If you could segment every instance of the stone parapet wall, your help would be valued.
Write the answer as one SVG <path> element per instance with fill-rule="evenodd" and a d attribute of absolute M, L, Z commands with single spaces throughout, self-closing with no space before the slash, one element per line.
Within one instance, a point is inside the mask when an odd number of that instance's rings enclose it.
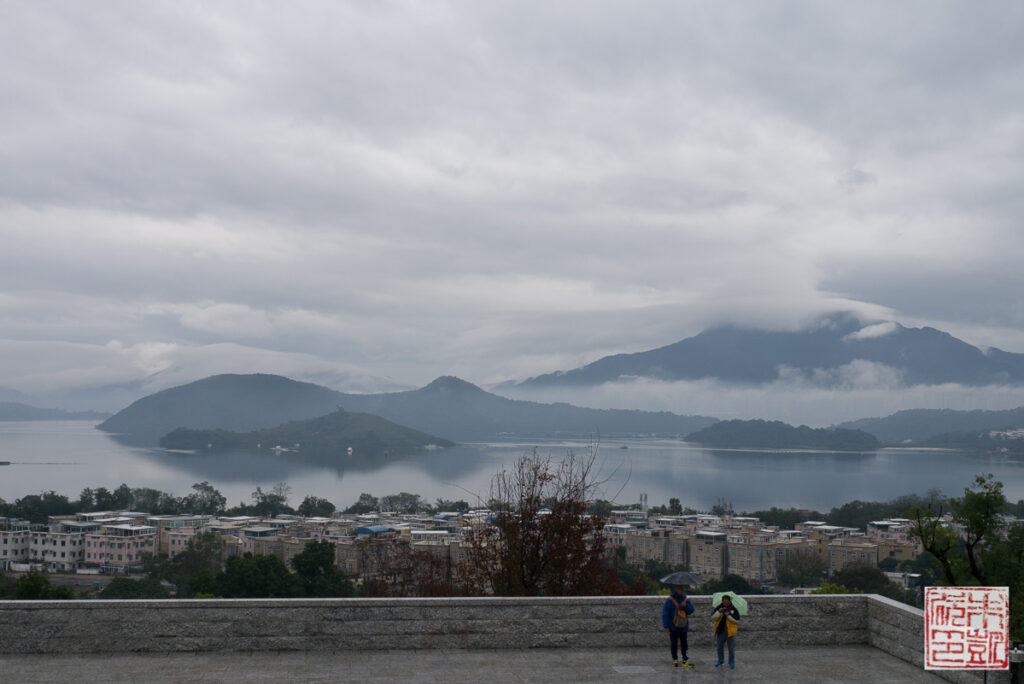
<path fill-rule="evenodd" d="M 871 595 L 868 599 L 868 632 L 870 645 L 922 668 L 924 660 L 924 611 L 881 596 Z M 984 673 L 957 671 L 933 671 L 939 676 L 948 681 L 960 684 L 986 681 Z M 1008 671 L 990 671 L 986 680 L 992 684 L 1010 682 Z"/>
<path fill-rule="evenodd" d="M 234 651 L 322 651 L 394 649 L 485 649 L 661 647 L 668 642 L 659 622 L 664 597 L 575 597 L 561 598 L 276 599 L 0 601 L 0 654 L 43 654 Z M 923 612 L 876 596 L 854 595 L 749 596 L 750 614 L 740 621 L 739 643 L 759 647 L 870 644 L 916 665 L 922 664 Z M 713 644 L 710 596 L 695 596 L 689 642 L 692 648 L 711 649 Z M 950 681 L 981 681 L 953 676 Z"/>

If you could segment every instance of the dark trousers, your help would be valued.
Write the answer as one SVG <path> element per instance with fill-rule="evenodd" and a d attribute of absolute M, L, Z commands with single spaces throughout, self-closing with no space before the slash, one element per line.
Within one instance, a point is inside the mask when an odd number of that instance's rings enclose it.
<path fill-rule="evenodd" d="M 670 643 L 671 655 L 673 660 L 677 660 L 677 655 L 681 650 L 682 659 L 687 661 L 688 643 L 687 638 L 688 632 L 684 631 L 670 630 Z"/>

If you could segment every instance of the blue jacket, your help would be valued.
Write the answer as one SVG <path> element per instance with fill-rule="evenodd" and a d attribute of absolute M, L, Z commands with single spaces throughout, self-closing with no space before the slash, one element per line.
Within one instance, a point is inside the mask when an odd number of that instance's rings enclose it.
<path fill-rule="evenodd" d="M 662 622 L 663 628 L 667 628 L 673 631 L 689 631 L 689 621 L 681 629 L 674 626 L 673 623 L 676 611 L 676 606 L 672 599 L 678 600 L 680 597 L 673 592 L 666 600 L 663 606 L 662 615 Z M 682 605 L 685 612 L 689 617 L 694 611 L 694 607 L 688 597 Z"/>

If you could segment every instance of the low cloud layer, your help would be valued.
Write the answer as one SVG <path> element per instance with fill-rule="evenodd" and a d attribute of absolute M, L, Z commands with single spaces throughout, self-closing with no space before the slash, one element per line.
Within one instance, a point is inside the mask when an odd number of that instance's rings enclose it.
<path fill-rule="evenodd" d="M 991 386 L 987 387 L 970 387 L 954 384 L 919 386 L 904 386 L 893 383 L 893 377 L 874 369 L 868 373 L 861 367 L 851 373 L 854 377 L 837 385 L 821 383 L 819 378 L 785 376 L 771 384 L 755 387 L 736 386 L 712 380 L 666 382 L 646 379 L 609 383 L 588 389 L 540 390 L 524 391 L 497 387 L 496 391 L 514 398 L 548 402 L 562 401 L 586 407 L 662 410 L 688 415 L 703 415 L 723 419 L 753 419 L 778 420 L 796 425 L 804 424 L 814 427 L 825 427 L 863 418 L 884 417 L 901 410 L 920 408 L 968 410 L 1000 410 L 1024 406 L 1024 387 Z"/>
<path fill-rule="evenodd" d="M 133 383 L 146 388 L 217 372 L 280 372 L 302 379 L 324 376 L 340 389 L 367 390 L 419 386 L 445 373 L 483 384 L 575 367 L 609 354 L 654 348 L 727 322 L 792 329 L 827 311 L 849 310 L 910 325 L 934 325 L 975 344 L 1024 353 L 1021 184 L 1024 7 L 973 7 L 954 2 L 864 3 L 841 5 L 653 2 L 642 7 L 604 2 L 567 2 L 524 9 L 520 3 L 301 2 L 287 6 L 224 1 L 210 6 L 124 2 L 8 3 L 0 11 L 0 328 L 0 386 L 57 398 L 62 391 Z M 848 393 L 879 369 L 848 368 Z"/>

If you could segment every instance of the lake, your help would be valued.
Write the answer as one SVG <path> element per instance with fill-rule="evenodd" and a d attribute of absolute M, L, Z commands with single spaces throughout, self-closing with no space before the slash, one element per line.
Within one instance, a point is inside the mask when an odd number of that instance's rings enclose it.
<path fill-rule="evenodd" d="M 418 494 L 431 503 L 438 499 L 487 500 L 493 475 L 536 447 L 541 454 L 561 458 L 571 449 L 585 454 L 586 441 L 525 440 L 462 445 L 408 457 L 371 460 L 341 455 L 331 463 L 306 460 L 303 455 L 248 452 L 211 456 L 125 446 L 85 421 L 39 422 L 0 422 L 0 461 L 10 461 L 12 465 L 0 466 L 0 497 L 7 501 L 50 489 L 76 500 L 83 487 L 150 487 L 179 496 L 189 493 L 192 483 L 207 480 L 227 497 L 229 505 L 251 501 L 251 494 L 258 485 L 265 491 L 282 481 L 291 486 L 290 505 L 297 506 L 307 494 L 324 497 L 342 509 L 354 503 L 363 491 L 378 496 L 406 492 Z M 646 492 L 650 506 L 664 504 L 674 496 L 685 506 L 707 511 L 720 497 L 732 503 L 736 511 L 795 506 L 825 511 L 851 500 L 888 500 L 900 495 L 938 489 L 948 495 L 960 495 L 978 473 L 994 473 L 1011 501 L 1024 498 L 1024 461 L 942 450 L 896 448 L 861 454 L 802 451 L 710 450 L 677 440 L 651 439 L 604 440 L 598 448 L 597 477 L 604 482 L 602 496 L 623 505 L 636 502 Z"/>

